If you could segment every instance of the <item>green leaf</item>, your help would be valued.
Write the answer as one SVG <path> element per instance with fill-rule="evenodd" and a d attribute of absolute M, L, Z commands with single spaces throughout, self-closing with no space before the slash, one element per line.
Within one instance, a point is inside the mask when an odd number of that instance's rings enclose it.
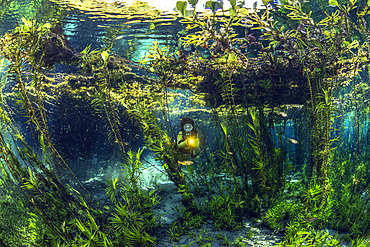
<path fill-rule="evenodd" d="M 234 8 L 230 8 L 229 11 L 231 17 L 234 17 L 236 14 L 236 10 Z"/>
<path fill-rule="evenodd" d="M 104 62 L 105 64 L 109 56 L 109 54 L 107 50 L 106 50 L 102 52 L 101 55 Z"/>
<path fill-rule="evenodd" d="M 93 230 L 98 231 L 99 229 L 99 227 L 96 223 L 94 218 L 93 218 L 89 212 L 88 210 L 87 213 L 87 214 L 90 221 L 90 224 L 89 224 Z"/>
<path fill-rule="evenodd" d="M 222 123 L 220 123 L 220 124 L 225 135 L 226 136 L 228 136 L 227 129 L 227 127 Z"/>
<path fill-rule="evenodd" d="M 188 1 L 195 9 L 195 6 L 198 2 L 198 0 L 188 0 Z"/>
<path fill-rule="evenodd" d="M 245 8 L 240 8 L 238 12 L 239 15 L 242 16 L 248 16 L 249 15 L 249 11 Z"/>
<path fill-rule="evenodd" d="M 271 0 L 262 0 L 264 5 L 267 7 L 268 4 L 274 2 Z"/>
<path fill-rule="evenodd" d="M 45 23 L 42 27 L 43 29 L 47 29 L 45 28 L 50 29 L 51 28 L 51 24 L 49 23 Z"/>
<path fill-rule="evenodd" d="M 84 54 L 88 54 L 91 48 L 91 44 L 89 45 L 88 46 L 84 48 L 84 50 L 79 53 Z"/>
<path fill-rule="evenodd" d="M 186 9 L 187 5 L 187 2 L 185 1 L 177 1 L 176 5 L 176 9 L 180 11 L 184 17 Z"/>
<path fill-rule="evenodd" d="M 336 1 L 338 0 L 329 0 L 329 5 L 332 6 L 339 6 L 338 2 Z"/>
<path fill-rule="evenodd" d="M 233 9 L 235 9 L 236 4 L 236 0 L 229 0 L 230 4 L 231 4 Z"/>
<path fill-rule="evenodd" d="M 205 8 L 208 9 L 208 8 L 212 10 L 212 12 L 215 12 L 217 7 L 217 5 L 218 3 L 214 1 L 207 1 L 205 5 Z"/>

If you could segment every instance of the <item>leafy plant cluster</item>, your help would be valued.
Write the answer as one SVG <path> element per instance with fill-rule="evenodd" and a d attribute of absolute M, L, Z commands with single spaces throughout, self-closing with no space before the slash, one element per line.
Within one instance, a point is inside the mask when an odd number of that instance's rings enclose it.
<path fill-rule="evenodd" d="M 127 169 L 125 181 L 118 183 L 117 179 L 109 181 L 109 185 L 106 190 L 108 195 L 115 206 L 110 219 L 114 229 L 119 232 L 118 239 L 118 243 L 126 243 L 133 246 L 154 246 L 155 242 L 155 238 L 149 234 L 154 234 L 154 231 L 158 224 L 156 217 L 153 212 L 153 206 L 159 204 L 159 197 L 155 194 L 155 190 L 145 191 L 142 188 L 140 178 L 140 171 L 142 167 L 140 157 L 143 150 L 139 150 L 136 154 L 131 151 L 128 151 L 128 162 L 122 166 Z"/>
<path fill-rule="evenodd" d="M 40 25 L 34 21 L 24 21 L 24 25 L 16 29 L 14 33 L 5 35 L 5 40 L 10 39 L 3 54 L 13 62 L 8 67 L 8 78 L 16 83 L 10 98 L 17 98 L 18 111 L 28 119 L 27 123 L 33 135 L 34 139 L 41 151 L 36 150 L 27 143 L 23 135 L 17 130 L 17 124 L 10 114 L 10 108 L 6 101 L 7 97 L 1 94 L 1 145 L 2 189 L 9 192 L 8 186 L 18 187 L 20 191 L 11 195 L 18 210 L 25 213 L 21 219 L 23 223 L 28 221 L 28 235 L 18 229 L 16 220 L 7 223 L 17 228 L 15 232 L 21 233 L 25 240 L 38 246 L 153 246 L 156 238 L 149 235 L 157 225 L 153 212 L 153 206 L 158 203 L 158 198 L 153 191 L 149 192 L 143 191 L 137 178 L 138 169 L 141 165 L 140 160 L 141 149 L 137 155 L 130 151 L 126 160 L 125 167 L 131 175 L 125 183 L 119 184 L 117 180 L 111 181 L 106 194 L 112 198 L 113 209 L 104 208 L 94 201 L 91 196 L 74 174 L 57 150 L 50 135 L 50 128 L 44 103 L 49 95 L 45 92 L 43 58 L 46 53 L 41 44 L 50 31 L 50 24 Z M 4 240 L 6 244 L 15 243 L 12 234 L 7 234 Z M 107 65 L 103 52 L 102 57 L 103 74 Z M 113 128 L 118 124 L 114 118 L 109 127 Z M 6 207 L 7 201 L 3 200 L 2 207 Z"/>
<path fill-rule="evenodd" d="M 309 13 L 304 12 L 300 1 L 290 4 L 286 3 L 264 11 L 260 14 L 256 12 L 252 13 L 233 4 L 229 16 L 216 16 L 216 10 L 208 3 L 214 15 L 201 18 L 195 14 L 192 18 L 184 18 L 183 24 L 187 24 L 187 30 L 193 32 L 180 39 L 184 47 L 177 52 L 150 56 L 153 60 L 148 62 L 150 72 L 155 73 L 167 81 L 166 85 L 187 88 L 198 93 L 208 92 L 203 98 L 208 106 L 215 108 L 217 118 L 225 134 L 224 142 L 225 146 L 221 152 L 221 158 L 235 190 L 231 195 L 240 195 L 240 191 L 247 192 L 246 201 L 254 203 L 245 207 L 250 211 L 260 211 L 266 204 L 266 197 L 271 199 L 267 204 L 274 205 L 274 200 L 284 189 L 284 182 L 289 170 L 289 163 L 284 163 L 284 152 L 274 147 L 269 135 L 274 125 L 272 115 L 275 106 L 281 104 L 302 103 L 306 109 L 309 122 L 310 160 L 303 178 L 308 184 L 313 181 L 320 184 L 319 190 L 323 192 L 316 199 L 328 209 L 327 216 L 333 204 L 330 177 L 333 147 L 338 139 L 334 137 L 336 130 L 333 123 L 342 115 L 336 110 L 333 101 L 335 90 L 348 83 L 361 67 L 367 64 L 367 42 L 361 44 L 356 40 L 352 40 L 351 35 L 356 31 L 366 34 L 361 17 L 368 11 L 366 6 L 360 11 L 357 20 L 352 19 L 350 14 L 356 8 L 355 1 L 348 1 L 343 6 L 335 2 L 336 10 L 327 14 L 327 18 L 316 21 Z M 256 112 L 245 119 L 241 105 L 246 106 L 250 104 L 262 105 L 258 110 L 259 117 L 256 122 Z M 287 15 L 290 30 L 280 24 L 274 18 L 281 18 L 281 14 Z M 246 37 L 238 37 L 236 28 L 244 28 Z M 249 56 L 255 48 L 260 52 L 256 58 Z M 272 109 L 265 119 L 264 113 L 266 106 Z M 274 86 L 283 85 L 278 89 L 279 94 L 274 94 Z M 179 1 L 178 9 L 184 9 L 185 3 Z M 247 122 L 249 128 L 242 128 L 242 122 Z M 258 94 L 250 97 L 248 89 Z M 287 238 L 291 241 L 296 237 L 294 233 Z M 192 53 L 187 54 L 186 47 L 191 47 Z M 240 183 L 244 185 L 243 189 L 237 188 Z M 298 98 L 290 93 L 297 93 Z M 285 92 L 284 85 L 289 87 Z M 196 2 L 188 2 L 194 6 Z M 258 37 L 264 41 L 259 43 Z M 288 78 L 282 74 L 290 74 Z M 279 100 L 273 97 L 279 95 Z M 283 97 L 286 91 L 288 96 Z M 309 205 L 304 205 L 305 210 Z"/>
<path fill-rule="evenodd" d="M 216 85 L 218 97 L 210 93 L 212 99 L 204 98 L 209 106 L 218 106 L 221 101 L 226 110 L 222 115 L 234 132 L 231 136 L 238 137 L 230 141 L 225 126 L 222 127 L 225 133 L 225 148 L 222 159 L 225 163 L 229 163 L 231 181 L 237 181 L 237 176 L 232 171 L 241 155 L 236 148 L 240 135 L 234 135 L 240 131 L 241 121 L 237 106 L 241 97 L 235 93 L 246 89 L 235 83 L 244 68 L 257 70 L 254 64 L 262 64 L 264 70 L 288 67 L 294 67 L 299 76 L 293 78 L 305 83 L 306 108 L 310 119 L 311 137 L 310 163 L 303 180 L 319 183 L 316 188 L 318 192 L 316 199 L 310 200 L 308 204 L 303 203 L 302 209 L 298 209 L 298 215 L 318 224 L 317 216 L 307 215 L 307 210 L 314 205 L 315 212 L 325 212 L 326 217 L 330 217 L 332 205 L 342 205 L 343 201 L 337 201 L 341 183 L 346 180 L 338 177 L 332 178 L 334 165 L 332 158 L 334 143 L 340 139 L 333 137 L 337 130 L 334 124 L 341 115 L 333 104 L 335 90 L 348 83 L 368 61 L 367 43 L 360 44 L 358 40 L 352 40 L 351 35 L 358 31 L 366 37 L 367 31 L 364 27 L 364 17 L 368 10 L 368 5 L 361 5 L 362 9 L 357 11 L 357 19 L 353 19 L 351 15 L 357 6 L 355 1 L 348 1 L 342 5 L 335 1 L 329 3 L 336 7 L 335 11 L 327 14 L 327 18 L 317 21 L 312 18 L 311 13 L 305 14 L 299 1 L 292 4 L 285 3 L 281 6 L 274 6 L 292 20 L 289 24 L 293 29 L 287 30 L 277 22 L 273 11 L 267 10 L 260 15 L 255 13 L 251 14 L 241 8 L 239 19 L 233 21 L 234 11 L 238 8 L 233 4 L 229 19 L 215 18 L 216 12 L 209 1 L 207 4 L 213 12 L 213 16 L 186 18 L 184 23 L 188 24 L 188 30 L 196 30 L 180 40 L 187 46 L 195 47 L 192 54 L 186 56 L 182 50 L 175 54 L 169 54 L 168 58 L 160 57 L 151 64 L 151 70 L 163 62 L 175 60 L 173 72 L 182 72 L 170 78 L 183 79 L 183 86 L 196 91 L 205 87 L 207 92 L 213 92 L 207 82 Z M 258 44 L 260 55 L 255 60 L 231 48 L 238 46 L 236 42 L 251 44 L 253 39 L 250 35 L 236 40 L 235 26 L 239 25 L 238 20 L 247 24 L 247 28 L 260 30 L 263 43 Z M 254 155 L 253 166 L 259 173 L 247 172 L 243 174 L 254 174 L 253 178 L 259 178 L 260 191 L 266 190 L 265 181 L 278 181 L 264 177 L 263 171 L 269 162 L 265 157 L 275 157 L 271 151 L 263 156 L 264 145 L 260 146 L 253 139 L 253 135 L 258 138 L 258 134 L 254 133 L 243 144 L 250 142 Z M 260 82 L 264 89 L 271 89 L 271 83 L 288 84 L 261 72 L 265 80 Z M 295 229 L 303 229 L 307 227 L 292 221 L 295 227 L 287 228 L 287 243 L 297 238 Z M 314 234 L 318 234 L 314 239 L 325 241 L 326 237 L 320 237 L 320 233 L 313 230 Z M 178 2 L 178 9 L 184 9 L 185 4 Z M 263 104 L 275 105 L 269 101 L 265 100 Z M 252 120 L 247 122 L 256 124 L 251 113 Z M 259 105 L 258 98 L 252 102 Z M 190 73 L 182 78 L 181 73 Z M 254 132 L 253 125 L 249 124 L 250 129 Z M 315 225 L 314 229 L 318 229 L 322 225 Z M 263 118 L 260 118 L 258 124 L 263 123 Z M 353 183 L 359 183 L 354 176 Z M 307 234 L 302 241 L 308 241 Z M 298 87 L 292 83 L 291 89 Z M 332 193 L 332 185 L 337 193 Z M 214 70 L 216 64 L 218 69 L 224 67 L 220 70 Z M 219 26 L 215 20 L 222 22 Z M 307 193 L 312 190 L 308 186 Z M 327 220 L 320 224 L 328 224 Z M 158 74 L 164 73 L 159 69 Z M 280 157 L 278 164 L 282 164 Z M 250 62 L 258 60 L 251 65 Z M 358 118 L 354 122 L 359 123 Z M 357 126 L 357 130 L 363 129 Z M 357 201 L 356 205 L 362 205 Z M 333 245 L 339 243 L 334 241 Z"/>

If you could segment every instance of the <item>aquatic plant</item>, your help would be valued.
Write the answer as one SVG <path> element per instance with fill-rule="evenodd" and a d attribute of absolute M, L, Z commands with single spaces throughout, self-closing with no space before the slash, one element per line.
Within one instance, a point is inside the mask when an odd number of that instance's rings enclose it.
<path fill-rule="evenodd" d="M 155 240 L 151 235 L 157 226 L 152 207 L 159 202 L 154 191 L 142 191 L 140 184 L 140 149 L 136 155 L 122 132 L 122 116 L 130 116 L 142 130 L 147 147 L 152 150 L 181 195 L 183 207 L 180 218 L 170 231 L 170 236 L 175 240 L 189 229 L 200 227 L 204 219 L 212 219 L 215 229 L 239 229 L 244 216 L 262 217 L 265 224 L 274 229 L 285 231 L 285 245 L 305 244 L 339 245 L 339 240 L 321 229 L 328 226 L 338 230 L 351 230 L 351 237 L 366 243 L 367 239 L 359 239 L 369 224 L 367 214 L 368 206 L 367 187 L 369 171 L 368 149 L 362 149 L 366 144 L 365 126 L 360 120 L 368 120 L 368 108 L 359 102 L 368 94 L 367 84 L 363 81 L 352 89 L 346 88 L 350 93 L 341 102 L 355 99 L 355 105 L 340 105 L 334 102 L 338 89 L 355 80 L 361 68 L 368 65 L 368 44 L 360 40 L 368 37 L 365 15 L 369 13 L 369 5 L 356 5 L 356 1 L 350 0 L 340 4 L 336 1 L 329 2 L 336 7 L 323 18 L 315 18 L 301 1 L 284 2 L 280 5 L 266 2 L 270 7 L 264 10 L 252 12 L 239 6 L 233 1 L 226 15 L 218 15 L 216 2 L 206 2 L 212 13 L 203 16 L 194 12 L 192 17 L 184 17 L 181 21 L 186 27 L 179 41 L 181 48 L 175 52 L 156 43 L 148 51 L 148 55 L 139 64 L 131 64 L 158 77 L 137 76 L 130 70 L 130 62 L 111 53 L 112 39 L 108 40 L 105 49 L 91 52 L 89 47 L 79 54 L 74 52 L 58 31 L 58 26 L 24 20 L 24 24 L 2 38 L 1 53 L 13 62 L 9 64 L 9 78 L 17 84 L 13 92 L 1 97 L 0 117 L 2 126 L 0 151 L 4 181 L 11 177 L 24 192 L 34 208 L 29 217 L 34 242 L 40 245 L 113 245 L 121 242 L 131 246 L 144 245 L 153 246 Z M 126 180 L 122 184 L 115 179 L 109 181 L 107 192 L 114 206 L 107 211 L 95 205 L 57 150 L 51 134 L 45 103 L 62 92 L 72 98 L 83 98 L 97 112 L 104 114 L 110 142 L 118 146 L 126 172 Z M 210 107 L 213 114 L 212 121 L 206 122 L 216 129 L 219 141 L 215 150 L 207 150 L 197 158 L 201 167 L 188 167 L 185 171 L 179 163 L 185 157 L 177 150 L 172 138 L 174 129 L 171 120 L 171 102 L 177 95 L 169 89 L 186 89 L 195 92 L 194 100 Z M 81 69 L 59 85 L 53 85 L 44 72 L 44 67 L 52 67 L 54 62 L 78 62 Z M 18 103 L 31 131 L 35 144 L 41 151 L 37 152 L 17 130 L 5 100 Z M 355 141 L 352 147 L 345 150 L 344 144 L 338 144 L 338 127 L 345 128 L 339 110 L 353 109 L 356 124 L 350 137 Z M 300 186 L 289 183 L 288 174 L 296 168 L 287 149 L 297 144 L 301 150 L 300 157 L 309 159 L 299 178 L 304 183 Z M 280 110 L 293 103 L 303 105 L 304 116 L 298 121 Z M 284 135 L 287 119 L 307 133 L 294 140 Z M 176 5 L 185 16 L 186 1 Z M 199 244 L 210 244 L 203 236 L 196 239 Z M 72 180 L 71 186 L 64 186 L 62 181 Z M 201 194 L 208 199 L 204 202 L 198 200 Z M 303 148 L 301 142 L 305 140 L 310 144 Z M 188 1 L 194 7 L 197 1 Z M 309 127 L 302 127 L 309 120 Z M 52 56 L 56 51 L 60 56 Z"/>
<path fill-rule="evenodd" d="M 35 138 L 36 144 L 41 150 L 41 154 L 31 148 L 22 134 L 18 132 L 13 118 L 9 117 L 7 105 L 2 93 L 1 116 L 1 125 L 4 130 L 1 134 L 1 156 L 4 163 L 2 171 L 5 177 L 11 177 L 17 187 L 19 186 L 30 203 L 29 226 L 32 240 L 39 246 L 73 245 L 110 246 L 118 242 L 125 243 L 129 246 L 141 245 L 152 246 L 155 240 L 144 231 L 152 231 L 156 225 L 153 216 L 152 207 L 156 202 L 152 192 L 148 195 L 141 194 L 135 181 L 131 179 L 130 189 L 126 188 L 121 200 L 116 202 L 116 212 L 112 214 L 111 222 L 103 221 L 105 212 L 94 202 L 55 148 L 50 134 L 47 113 L 44 107 L 45 99 L 48 95 L 43 91 L 46 87 L 43 74 L 43 62 L 48 53 L 43 50 L 44 37 L 49 34 L 50 24 L 39 25 L 36 21 L 24 21 L 24 25 L 18 28 L 14 33 L 5 35 L 12 40 L 2 52 L 12 62 L 8 67 L 8 77 L 17 83 L 11 99 L 16 101 L 24 115 Z M 104 70 L 107 65 L 107 53 L 101 52 L 103 62 L 100 66 Z M 135 174 L 137 167 L 137 162 L 131 157 L 131 174 Z M 118 230 L 115 234 L 108 229 L 110 223 Z M 138 210 L 146 216 L 142 218 L 134 217 Z M 112 112 L 111 108 L 106 108 L 107 115 Z M 62 181 L 68 181 L 71 183 L 66 185 Z M 140 207 L 130 208 L 132 204 Z M 27 78 L 31 73 L 31 81 Z M 111 122 L 113 128 L 116 122 Z M 122 223 L 128 221 L 128 226 Z M 144 221 L 144 230 L 141 225 Z M 96 92 L 101 97 L 102 93 Z M 123 207 L 122 202 L 127 203 Z"/>
<path fill-rule="evenodd" d="M 27 202 L 19 189 L 13 181 L 5 166 L 4 159 L 4 155 L 0 159 L 0 164 L 1 172 L 0 183 L 1 191 L 0 196 L 1 200 L 0 204 L 1 230 L 0 229 L 1 234 L 0 237 L 2 245 L 6 246 L 6 244 L 15 246 L 19 246 L 27 244 L 32 242 L 32 236 L 27 232 L 27 228 L 23 226 L 28 225 L 29 216 L 26 208 Z"/>
<path fill-rule="evenodd" d="M 57 233 L 58 236 L 68 240 L 72 238 L 58 227 L 66 220 L 67 215 L 76 215 L 75 206 L 77 209 L 79 204 L 75 198 L 71 197 L 66 188 L 57 177 L 56 171 L 61 172 L 60 165 L 64 165 L 64 168 L 68 168 L 61 157 L 55 149 L 51 140 L 45 112 L 44 106 L 44 95 L 40 92 L 41 85 L 39 76 L 42 69 L 42 64 L 38 58 L 43 56 L 35 54 L 40 54 L 39 45 L 44 36 L 50 28 L 50 24 L 39 25 L 34 21 L 30 21 L 24 20 L 24 25 L 16 29 L 14 35 L 18 35 L 17 38 L 6 35 L 12 42 L 6 45 L 5 56 L 13 62 L 8 65 L 8 77 L 17 83 L 14 90 L 17 103 L 25 116 L 27 117 L 30 128 L 42 152 L 41 156 L 30 147 L 21 133 L 20 134 L 15 126 L 14 119 L 8 116 L 9 121 L 1 121 L 6 127 L 1 134 L 2 149 L 1 152 L 6 164 L 6 169 L 18 186 L 23 189 L 31 204 L 35 209 L 34 214 L 38 217 L 40 224 L 46 226 L 47 233 L 40 235 L 36 235 L 36 242 L 41 241 L 45 243 L 56 240 L 54 236 L 51 232 Z M 30 83 L 25 72 L 32 71 Z M 5 110 L 6 104 L 2 103 L 2 109 Z M 65 206 L 67 201 L 71 206 Z M 53 211 L 58 211 L 58 214 L 54 214 Z M 8 139 L 13 145 L 8 144 Z M 14 143 L 19 143 L 14 147 Z"/>
<path fill-rule="evenodd" d="M 182 202 L 186 210 L 197 212 L 197 209 L 194 200 L 194 195 L 190 191 L 189 185 L 187 184 L 185 174 L 181 170 L 181 166 L 178 162 L 179 158 L 179 151 L 175 148 L 174 144 L 171 140 L 169 133 L 161 127 L 163 125 L 158 123 L 157 118 L 154 111 L 149 111 L 147 105 L 137 102 L 137 105 L 131 105 L 128 109 L 139 121 L 143 128 L 145 137 L 146 144 L 155 152 L 157 160 L 162 161 L 162 166 L 171 180 L 177 187 L 183 198 Z"/>
<path fill-rule="evenodd" d="M 130 246 L 154 246 L 155 238 L 148 234 L 153 232 L 157 225 L 157 220 L 153 212 L 153 207 L 159 203 L 159 199 L 154 190 L 148 191 L 144 190 L 139 179 L 141 167 L 140 156 L 143 150 L 138 150 L 137 154 L 131 151 L 128 151 L 128 156 L 127 163 L 123 165 L 126 172 L 124 181 L 118 182 L 117 178 L 114 180 L 109 181 L 109 185 L 106 189 L 107 196 L 109 196 L 114 204 L 115 208 L 110 219 L 114 229 L 117 231 L 119 242 L 125 243 Z"/>
<path fill-rule="evenodd" d="M 185 18 L 184 23 L 188 25 L 187 30 L 196 30 L 179 40 L 182 45 L 196 48 L 192 54 L 187 54 L 182 50 L 166 58 L 162 56 L 150 68 L 152 72 L 156 72 L 156 67 L 167 59 L 174 62 L 172 72 L 176 73 L 180 72 L 177 79 L 182 81 L 181 85 L 194 91 L 206 93 L 204 98 L 209 106 L 218 106 L 223 103 L 229 111 L 228 117 L 235 117 L 235 105 L 240 103 L 244 98 L 244 105 L 253 104 L 257 105 L 266 104 L 273 106 L 282 102 L 275 99 L 270 100 L 274 92 L 271 84 L 291 85 L 290 89 L 296 90 L 300 85 L 295 83 L 295 78 L 300 83 L 304 82 L 304 90 L 299 92 L 301 99 L 306 97 L 306 108 L 310 117 L 311 139 L 311 152 L 310 161 L 304 181 L 315 181 L 322 185 L 323 195 L 319 198 L 323 206 L 327 203 L 328 211 L 334 203 L 331 198 L 330 189 L 332 185 L 329 179 L 331 173 L 333 145 L 338 139 L 333 135 L 337 133 L 333 125 L 341 115 L 333 104 L 335 90 L 343 85 L 357 74 L 360 68 L 368 62 L 365 54 L 368 49 L 367 43 L 360 44 L 357 40 L 350 39 L 355 30 L 366 36 L 367 31 L 363 28 L 365 21 L 362 17 L 368 12 L 368 5 L 357 6 L 355 1 L 347 1 L 342 5 L 335 1 L 330 3 L 338 8 L 328 14 L 326 18 L 317 21 L 313 19 L 310 13 L 304 11 L 300 2 L 296 1 L 290 4 L 284 2 L 281 6 L 272 4 L 274 8 L 265 10 L 260 15 L 256 12 L 250 13 L 244 9 L 235 10 L 235 4 L 230 10 L 230 18 L 224 17 L 216 17 L 216 10 L 210 5 L 213 15 L 202 17 Z M 263 64 L 265 69 L 258 74 L 270 79 L 258 82 L 263 89 L 259 91 L 259 95 L 248 101 L 249 93 L 244 90 L 249 83 L 237 84 L 238 80 L 243 74 L 243 69 L 257 70 L 255 64 Z M 239 155 L 231 145 L 227 133 L 223 127 L 225 134 L 225 149 L 222 158 L 225 163 L 230 162 L 230 175 L 236 177 L 232 169 L 238 165 L 235 159 Z M 261 43 L 251 34 L 237 39 L 234 30 L 241 23 L 245 23 L 245 27 L 261 31 L 260 37 L 267 42 Z M 291 82 L 285 84 L 283 76 L 276 78 L 266 75 L 266 70 L 281 70 L 288 65 L 294 68 L 294 76 L 290 77 Z M 247 45 L 255 44 L 260 52 L 259 58 L 243 57 L 243 48 L 236 52 L 234 47 L 242 48 L 243 41 Z M 282 18 L 279 12 L 284 13 L 291 29 L 287 30 L 273 18 Z M 358 7 L 363 9 L 357 12 L 357 19 L 351 17 L 352 10 Z M 262 159 L 257 160 L 262 172 L 266 164 Z M 257 99 L 266 92 L 267 96 L 263 98 L 263 102 Z M 260 173 L 260 182 L 266 181 L 265 177 Z M 177 8 L 184 9 L 185 3 L 180 3 Z M 237 61 L 240 66 L 236 70 L 233 61 Z M 256 75 L 253 79 L 243 76 L 249 81 L 256 81 Z M 188 77 L 181 77 L 181 73 L 189 73 Z M 261 153 L 259 149 L 254 148 L 256 154 Z M 289 95 L 289 99 L 296 99 L 293 95 Z M 215 88 L 219 92 L 213 93 Z M 362 127 L 356 127 L 357 131 Z M 212 90 L 211 84 L 215 85 Z M 355 122 L 360 123 L 357 118 Z"/>
<path fill-rule="evenodd" d="M 218 230 L 225 229 L 227 230 L 240 229 L 241 225 L 242 215 L 237 215 L 238 207 L 230 196 L 224 196 L 226 197 L 218 196 L 214 196 L 210 201 L 206 202 L 202 210 L 204 210 L 203 214 L 212 221 L 215 229 Z"/>

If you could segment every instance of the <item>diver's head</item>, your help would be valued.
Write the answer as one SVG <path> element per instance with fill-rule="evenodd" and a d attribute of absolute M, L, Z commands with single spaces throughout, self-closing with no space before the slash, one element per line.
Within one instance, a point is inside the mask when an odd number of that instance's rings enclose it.
<path fill-rule="evenodd" d="M 181 127 L 182 131 L 185 131 L 185 133 L 189 133 L 193 130 L 194 126 L 194 122 L 192 118 L 188 117 L 184 117 L 183 119 L 182 117 L 181 123 Z"/>

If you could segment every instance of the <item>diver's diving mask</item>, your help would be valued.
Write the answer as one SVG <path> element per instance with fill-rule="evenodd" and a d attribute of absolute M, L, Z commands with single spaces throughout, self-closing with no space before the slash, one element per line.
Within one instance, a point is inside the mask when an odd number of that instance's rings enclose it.
<path fill-rule="evenodd" d="M 183 128 L 184 128 L 184 129 L 188 134 L 193 128 L 193 126 L 192 125 L 188 123 L 189 124 L 185 124 Z"/>

